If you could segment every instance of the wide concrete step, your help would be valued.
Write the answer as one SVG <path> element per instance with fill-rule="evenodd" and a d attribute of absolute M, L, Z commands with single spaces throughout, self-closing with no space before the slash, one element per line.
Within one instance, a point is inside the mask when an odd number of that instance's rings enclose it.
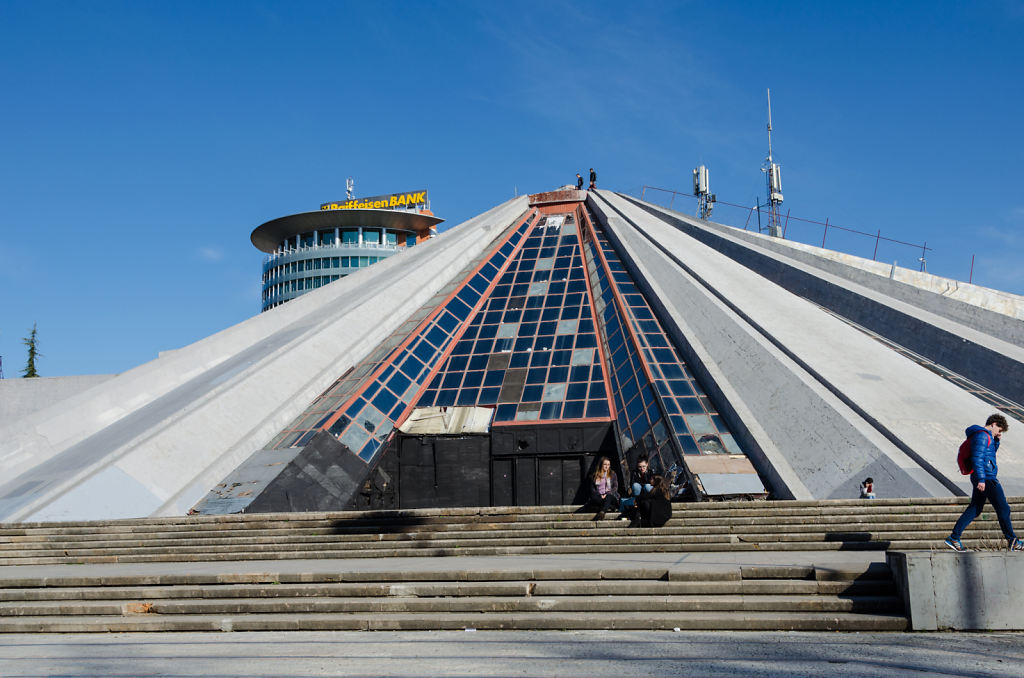
<path fill-rule="evenodd" d="M 941 538 L 919 539 L 915 537 L 906 539 L 809 541 L 744 541 L 701 543 L 612 543 L 598 546 L 591 543 L 579 544 L 554 544 L 530 546 L 468 546 L 461 544 L 453 547 L 419 546 L 398 548 L 351 549 L 344 545 L 331 549 L 236 550 L 232 549 L 221 551 L 154 552 L 139 554 L 109 555 L 74 555 L 38 557 L 34 556 L 0 558 L 0 565 L 35 565 L 58 564 L 181 562 L 310 559 L 477 556 L 498 556 L 589 553 L 601 552 L 610 553 L 750 551 L 829 551 L 850 550 L 864 551 L 944 549 Z M 968 549 L 997 549 L 1006 547 L 1001 536 L 980 539 L 966 538 L 962 541 Z"/>
<path fill-rule="evenodd" d="M 336 543 L 460 539 L 489 539 L 514 537 L 553 538 L 600 534 L 606 536 L 644 535 L 653 531 L 645 528 L 629 528 L 627 521 L 607 519 L 600 521 L 531 524 L 526 526 L 515 524 L 433 525 L 429 531 L 413 527 L 401 532 L 378 531 L 374 532 L 267 530 L 192 531 L 186 530 L 137 532 L 117 534 L 67 534 L 10 536 L 0 540 L 0 554 L 37 549 L 67 549 L 168 546 L 183 547 L 203 545 L 266 544 Z M 888 520 L 881 516 L 859 520 L 799 522 L 783 521 L 768 523 L 742 521 L 701 525 L 673 521 L 655 531 L 658 535 L 694 538 L 718 535 L 752 535 L 822 533 L 831 535 L 911 531 L 929 531 L 947 534 L 957 515 L 951 515 L 949 520 Z M 988 513 L 972 523 L 972 530 L 998 530 L 994 514 Z"/>
<path fill-rule="evenodd" d="M 397 613 L 371 613 L 199 615 L 167 615 L 144 614 L 128 617 L 112 615 L 66 618 L 61 616 L 0 618 L 0 633 L 40 633 L 212 631 L 353 630 L 454 630 L 469 629 L 492 630 L 670 630 L 676 628 L 683 630 L 846 631 L 901 631 L 907 628 L 906 617 L 898 613 L 867 614 L 863 613 L 770 612 L 756 611 L 727 612 L 687 611 L 682 613 L 644 611 L 596 615 L 586 612 L 443 613 L 421 614 Z"/>
<path fill-rule="evenodd" d="M 536 596 L 382 597 L 338 597 L 322 596 L 263 599 L 237 598 L 217 598 L 128 602 L 118 601 L 47 601 L 27 603 L 0 603 L 0 617 L 31 616 L 76 616 L 149 614 L 172 615 L 208 614 L 290 614 L 294 613 L 411 612 L 439 613 L 456 612 L 603 612 L 613 614 L 624 612 L 716 611 L 849 612 L 900 611 L 903 604 L 897 596 L 872 596 L 846 597 L 819 595 L 758 595 L 708 594 L 704 595 Z"/>
<path fill-rule="evenodd" d="M 898 538 L 902 534 L 937 535 L 942 538 L 947 535 L 954 521 L 936 522 L 850 522 L 825 526 L 813 523 L 754 526 L 730 524 L 705 527 L 667 525 L 661 528 L 632 528 L 624 521 L 604 521 L 567 529 L 440 531 L 343 535 L 308 535 L 284 533 L 271 536 L 240 533 L 226 536 L 213 532 L 200 536 L 177 532 L 172 535 L 149 534 L 116 538 L 93 536 L 89 538 L 30 538 L 0 545 L 0 555 L 32 552 L 38 555 L 57 555 L 69 550 L 91 549 L 227 547 L 274 545 L 283 547 L 294 544 L 352 544 L 354 549 L 389 542 L 419 542 L 440 545 L 446 542 L 464 541 L 480 545 L 498 540 L 607 539 L 613 538 L 646 539 L 677 539 L 682 542 L 731 541 L 735 536 L 742 539 L 774 537 L 780 539 L 865 539 L 877 535 L 881 538 Z M 994 532 L 1001 533 L 993 515 L 975 520 L 970 531 L 976 537 L 987 537 Z"/>
<path fill-rule="evenodd" d="M 344 553 L 356 558 L 359 551 L 453 549 L 549 547 L 592 547 L 597 551 L 613 546 L 650 547 L 656 549 L 669 547 L 680 550 L 718 544 L 725 546 L 745 543 L 758 544 L 798 542 L 827 544 L 832 542 L 863 543 L 930 541 L 939 546 L 949 531 L 949 524 L 935 529 L 920 529 L 909 531 L 880 531 L 858 530 L 825 532 L 809 530 L 780 533 L 734 530 L 727 533 L 682 533 L 657 529 L 631 529 L 587 530 L 576 533 L 551 532 L 529 537 L 490 534 L 463 538 L 458 535 L 440 538 L 434 533 L 414 538 L 348 541 L 340 539 L 305 541 L 252 540 L 240 542 L 228 540 L 185 540 L 179 543 L 154 540 L 140 544 L 136 542 L 117 542 L 26 548 L 3 552 L 0 562 L 21 558 L 78 557 L 125 557 L 155 555 L 175 555 L 236 553 L 241 549 L 248 553 L 319 552 Z M 966 533 L 966 541 L 999 540 L 1002 535 L 997 526 L 983 523 Z"/>
<path fill-rule="evenodd" d="M 582 511 L 576 506 L 550 507 L 488 507 L 484 508 L 282 514 L 252 514 L 221 516 L 186 516 L 121 520 L 0 524 L 0 537 L 40 533 L 106 533 L 186 527 L 192 531 L 233 527 L 250 530 L 287 528 L 302 529 L 360 529 L 365 527 L 417 525 L 424 528 L 432 524 L 583 521 L 591 519 L 592 513 Z M 846 515 L 895 517 L 900 516 L 919 516 L 931 513 L 957 516 L 967 503 L 967 499 L 928 498 L 863 501 L 839 500 L 808 502 L 787 501 L 771 502 L 739 502 L 676 504 L 674 510 L 677 520 L 716 519 L 728 518 L 733 519 L 825 517 Z M 1009 501 L 1015 513 L 1024 512 L 1024 497 L 1010 497 Z"/>
<path fill-rule="evenodd" d="M 0 602 L 115 600 L 160 600 L 216 598 L 246 598 L 414 596 L 423 598 L 477 596 L 591 596 L 652 595 L 661 596 L 684 595 L 774 595 L 889 596 L 896 594 L 891 580 L 831 581 L 783 580 L 664 581 L 657 580 L 621 581 L 533 581 L 483 582 L 363 583 L 356 582 L 334 583 L 274 584 L 171 585 L 35 587 L 0 589 Z"/>

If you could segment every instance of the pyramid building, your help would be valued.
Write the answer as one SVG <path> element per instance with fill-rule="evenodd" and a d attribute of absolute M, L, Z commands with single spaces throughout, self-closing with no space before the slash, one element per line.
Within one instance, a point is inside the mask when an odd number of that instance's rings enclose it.
<path fill-rule="evenodd" d="M 965 427 L 998 410 L 1024 423 L 1024 298 L 684 216 L 615 192 L 563 190 L 512 199 L 422 244 L 181 349 L 0 426 L 0 521 L 369 508 L 563 504 L 583 501 L 587 476 L 599 458 L 608 457 L 623 480 L 642 455 L 672 481 L 680 499 L 756 498 L 811 499 L 854 497 L 862 478 L 873 476 L 880 497 L 918 497 L 964 495 L 970 486 L 956 469 L 955 454 Z M 1023 442 L 1000 450 L 1001 479 L 1009 494 L 1024 494 Z"/>

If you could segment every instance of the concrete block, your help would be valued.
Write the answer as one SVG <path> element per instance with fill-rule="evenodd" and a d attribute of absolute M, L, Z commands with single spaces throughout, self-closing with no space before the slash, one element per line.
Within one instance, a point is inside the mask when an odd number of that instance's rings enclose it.
<path fill-rule="evenodd" d="M 912 630 L 1024 630 L 1024 559 L 1019 554 L 995 552 L 891 552 L 886 555 L 908 615 Z"/>

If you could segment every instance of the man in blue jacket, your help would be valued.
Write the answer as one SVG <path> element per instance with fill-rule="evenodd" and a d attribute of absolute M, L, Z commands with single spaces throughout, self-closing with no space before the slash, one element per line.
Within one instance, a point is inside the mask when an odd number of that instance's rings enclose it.
<path fill-rule="evenodd" d="M 973 425 L 966 430 L 966 435 L 971 443 L 971 453 L 972 471 L 970 477 L 973 489 L 970 503 L 956 523 L 951 534 L 944 542 L 950 548 L 957 551 L 965 551 L 961 538 L 963 531 L 981 512 L 987 499 L 993 506 L 1003 533 L 1007 540 L 1008 548 L 1013 551 L 1024 551 L 1024 542 L 1015 535 L 1010 516 L 1010 509 L 1001 486 L 997 478 L 998 469 L 996 461 L 996 456 L 1001 436 L 1009 427 L 1006 418 L 998 413 L 989 416 L 984 427 Z"/>

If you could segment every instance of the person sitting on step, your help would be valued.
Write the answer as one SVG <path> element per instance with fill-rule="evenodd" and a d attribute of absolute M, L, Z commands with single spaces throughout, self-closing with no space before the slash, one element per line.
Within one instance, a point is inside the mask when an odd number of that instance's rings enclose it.
<path fill-rule="evenodd" d="M 601 457 L 597 463 L 595 471 L 591 477 L 590 498 L 589 504 L 595 505 L 598 509 L 595 520 L 602 520 L 609 510 L 617 509 L 620 502 L 617 476 L 611 468 L 611 461 L 606 457 Z"/>
<path fill-rule="evenodd" d="M 635 467 L 631 473 L 631 496 L 638 497 L 644 492 L 650 492 L 653 486 L 654 472 L 650 469 L 648 455 L 641 455 L 638 459 Z"/>
<path fill-rule="evenodd" d="M 655 476 L 652 485 L 652 489 L 640 495 L 637 500 L 637 510 L 640 527 L 661 527 L 671 518 L 672 510 L 669 485 L 662 476 Z"/>
<path fill-rule="evenodd" d="M 868 476 L 860 486 L 860 499 L 875 499 L 875 495 L 873 478 L 869 477 Z"/>

